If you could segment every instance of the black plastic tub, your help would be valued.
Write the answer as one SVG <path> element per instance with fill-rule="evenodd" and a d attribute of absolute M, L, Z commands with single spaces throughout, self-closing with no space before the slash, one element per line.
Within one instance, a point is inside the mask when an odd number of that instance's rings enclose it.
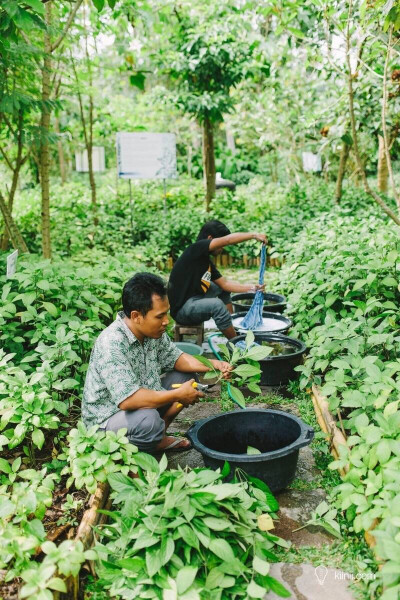
<path fill-rule="evenodd" d="M 231 466 L 231 476 L 235 468 L 241 468 L 249 475 L 259 478 L 267 484 L 274 493 L 287 487 L 294 478 L 298 459 L 299 449 L 310 444 L 314 436 L 314 430 L 295 415 L 276 410 L 249 408 L 249 409 L 230 411 L 195 422 L 190 428 L 186 434 L 192 443 L 193 447 L 202 454 L 205 465 L 213 469 L 222 468 L 226 460 Z M 259 449 L 262 454 L 247 455 L 247 446 Z"/>
<path fill-rule="evenodd" d="M 297 339 L 278 334 L 255 333 L 255 341 L 259 343 L 265 342 L 277 342 L 289 345 L 293 347 L 293 353 L 274 356 L 269 356 L 259 362 L 261 370 L 261 377 L 260 384 L 267 386 L 276 386 L 285 385 L 291 380 L 293 381 L 299 379 L 300 373 L 294 370 L 296 366 L 302 364 L 303 360 L 303 356 L 307 350 L 306 344 Z M 245 339 L 246 335 L 244 333 L 233 338 L 229 341 L 234 344 L 239 341 Z"/>
<path fill-rule="evenodd" d="M 282 334 L 287 333 L 291 326 L 292 326 L 292 322 L 289 318 L 277 313 L 273 313 L 265 311 L 263 311 L 262 315 L 264 319 L 265 318 L 270 319 L 276 322 L 276 328 L 272 328 L 268 331 L 262 331 L 263 334 L 269 334 L 278 333 Z M 233 325 L 237 331 L 245 332 L 246 330 L 241 329 L 239 324 L 234 323 L 238 318 L 238 322 L 246 316 L 248 311 L 243 312 L 239 312 L 232 315 L 232 319 Z M 261 333 L 261 331 L 258 332 Z"/>
<path fill-rule="evenodd" d="M 282 295 L 268 292 L 264 292 L 264 305 L 263 310 L 270 312 L 281 313 L 286 309 L 287 303 L 286 298 Z M 239 313 L 243 311 L 248 309 L 251 305 L 254 299 L 255 294 L 253 291 L 248 293 L 241 293 L 232 295 L 232 302 L 234 313 Z M 239 303 L 238 301 L 242 301 L 245 300 L 249 300 L 248 308 L 244 305 Z"/>

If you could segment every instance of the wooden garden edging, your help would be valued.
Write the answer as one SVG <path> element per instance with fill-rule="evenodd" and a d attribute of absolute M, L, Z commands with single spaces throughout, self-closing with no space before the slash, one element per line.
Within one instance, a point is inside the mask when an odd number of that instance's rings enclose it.
<path fill-rule="evenodd" d="M 81 541 L 85 551 L 93 545 L 94 538 L 93 531 L 93 527 L 103 523 L 106 519 L 105 515 L 98 513 L 99 509 L 108 509 L 112 503 L 109 497 L 110 489 L 108 483 L 99 483 L 96 491 L 91 497 L 89 501 L 89 507 L 84 513 L 76 534 L 74 541 Z M 59 574 L 58 576 L 65 581 L 67 589 L 67 593 L 53 592 L 54 600 L 77 600 L 79 592 L 79 574 L 76 576 L 65 577 Z"/>
<path fill-rule="evenodd" d="M 311 394 L 312 399 L 317 420 L 323 432 L 327 434 L 331 454 L 336 460 L 340 457 L 339 448 L 342 445 L 347 446 L 347 440 L 345 432 L 338 427 L 335 418 L 329 410 L 328 402 L 317 386 L 313 384 Z M 371 528 L 363 534 L 368 545 L 372 550 L 376 546 L 376 542 L 375 538 L 371 532 L 379 522 L 375 519 Z M 343 478 L 349 471 L 349 466 L 347 463 L 344 467 L 339 469 L 340 474 Z M 377 561 L 383 560 L 376 554 Z M 340 420 L 340 412 L 339 417 Z"/>

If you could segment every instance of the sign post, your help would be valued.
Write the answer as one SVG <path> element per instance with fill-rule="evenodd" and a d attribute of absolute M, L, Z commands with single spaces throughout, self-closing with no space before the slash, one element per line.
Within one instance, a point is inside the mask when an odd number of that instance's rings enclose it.
<path fill-rule="evenodd" d="M 167 133 L 127 132 L 118 132 L 116 140 L 117 152 L 117 167 L 118 177 L 129 180 L 130 205 L 132 236 L 133 238 L 133 203 L 131 183 L 131 179 L 163 179 L 163 206 L 164 218 L 166 214 L 166 180 L 177 178 L 176 161 L 176 143 L 175 134 Z"/>
<path fill-rule="evenodd" d="M 19 251 L 15 249 L 15 251 L 8 255 L 7 258 L 7 275 L 6 273 L 7 278 L 9 278 L 13 276 L 16 271 L 17 261 Z"/>

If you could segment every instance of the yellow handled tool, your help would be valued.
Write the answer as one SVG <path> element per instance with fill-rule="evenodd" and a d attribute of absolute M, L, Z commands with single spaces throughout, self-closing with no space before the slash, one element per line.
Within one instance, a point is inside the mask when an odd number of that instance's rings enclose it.
<path fill-rule="evenodd" d="M 207 391 L 209 386 L 204 384 L 199 383 L 195 381 L 192 383 L 192 387 L 199 390 L 200 391 L 204 392 Z M 171 388 L 176 389 L 182 386 L 182 384 L 172 384 Z M 178 402 L 177 408 L 183 408 L 183 404 L 179 403 Z"/>

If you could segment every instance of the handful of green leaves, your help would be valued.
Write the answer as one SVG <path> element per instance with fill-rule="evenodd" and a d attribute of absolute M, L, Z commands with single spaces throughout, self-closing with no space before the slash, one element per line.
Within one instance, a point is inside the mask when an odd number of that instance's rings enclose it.
<path fill-rule="evenodd" d="M 245 341 L 245 348 L 241 349 L 229 341 L 227 346 L 221 344 L 218 346 L 223 359 L 234 367 L 231 373 L 231 382 L 223 380 L 220 371 L 216 371 L 211 361 L 203 356 L 195 355 L 198 360 L 210 368 L 210 371 L 203 375 L 205 379 L 217 378 L 217 382 L 220 380 L 222 385 L 227 385 L 230 393 L 235 402 L 245 409 L 245 399 L 243 394 L 239 387 L 245 386 L 251 391 L 261 395 L 261 390 L 258 384 L 261 377 L 261 372 L 259 361 L 267 357 L 274 350 L 270 347 L 266 347 L 255 344 L 255 337 L 253 331 L 248 331 Z"/>
<path fill-rule="evenodd" d="M 277 561 L 272 551 L 276 544 L 287 547 L 289 543 L 269 533 L 278 505 L 266 484 L 254 478 L 248 478 L 240 472 L 230 484 L 223 481 L 230 468 L 227 462 L 222 472 L 205 469 L 183 470 L 166 470 L 167 462 L 165 455 L 159 463 L 150 455 L 139 453 L 134 456 L 140 471 L 144 468 L 147 477 L 132 479 L 120 473 L 110 473 L 108 480 L 113 491 L 114 505 L 119 505 L 119 511 L 103 511 L 113 522 L 99 530 L 100 542 L 95 548 L 99 558 L 96 567 L 99 589 L 107 590 L 112 598 L 155 598 L 165 600 L 226 600 L 236 598 L 263 598 L 267 590 L 272 590 L 285 598 L 290 595 L 282 585 L 269 575 L 270 561 Z M 264 526 L 266 516 L 268 525 Z"/>

